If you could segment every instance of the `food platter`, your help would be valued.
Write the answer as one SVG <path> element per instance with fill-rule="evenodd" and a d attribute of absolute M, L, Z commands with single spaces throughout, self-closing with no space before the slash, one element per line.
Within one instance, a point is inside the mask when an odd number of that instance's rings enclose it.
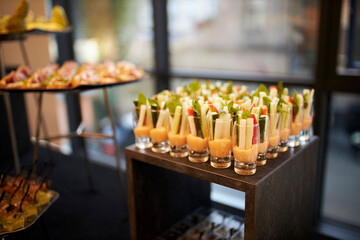
<path fill-rule="evenodd" d="M 141 79 L 137 79 L 125 81 L 121 81 L 113 83 L 101 84 L 102 83 L 97 84 L 81 85 L 73 87 L 61 88 L 56 89 L 38 88 L 0 88 L 0 91 L 4 91 L 12 93 L 16 93 L 35 92 L 54 92 L 52 93 L 61 92 L 67 92 L 82 91 L 93 90 L 101 88 L 118 86 L 142 81 L 145 78 L 139 78 Z"/>
<path fill-rule="evenodd" d="M 51 192 L 52 197 L 49 203 L 48 203 L 40 208 L 38 208 L 39 212 L 37 215 L 32 217 L 26 218 L 25 222 L 24 227 L 11 231 L 5 231 L 1 225 L 0 230 L 0 237 L 4 237 L 4 235 L 5 235 L 21 231 L 26 229 L 34 224 L 49 208 L 59 197 L 61 195 L 57 192 L 52 190 L 48 190 Z"/>

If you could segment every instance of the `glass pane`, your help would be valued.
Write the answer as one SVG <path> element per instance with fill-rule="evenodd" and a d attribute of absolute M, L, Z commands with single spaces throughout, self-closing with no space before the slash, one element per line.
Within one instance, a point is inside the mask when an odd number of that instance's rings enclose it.
<path fill-rule="evenodd" d="M 106 0 L 101 1 L 95 0 L 82 0 L 80 1 L 72 1 L 72 7 L 77 14 L 74 18 L 75 27 L 74 32 L 75 38 L 74 45 L 76 60 L 81 63 L 86 62 L 102 62 L 106 60 L 118 61 L 125 60 L 132 62 L 139 66 L 149 69 L 154 68 L 153 45 L 153 29 L 152 6 L 150 0 L 141 0 L 137 1 L 125 0 L 120 1 Z M 139 83 L 138 83 L 109 88 L 109 98 L 113 113 L 116 126 L 116 135 L 121 149 L 135 142 L 132 130 L 132 100 L 136 98 L 140 90 L 149 98 L 154 92 L 154 78 L 148 77 Z M 82 115 L 85 125 L 85 131 L 92 132 L 98 132 L 111 135 L 112 131 L 102 90 L 94 90 L 81 93 Z M 115 147 L 112 139 L 104 139 L 86 138 L 88 154 L 92 160 L 111 165 L 115 165 L 114 154 L 115 156 Z"/>
<path fill-rule="evenodd" d="M 360 75 L 360 45 L 358 44 L 360 41 L 360 2 L 355 0 L 344 0 L 343 3 L 341 17 L 339 46 L 338 61 L 338 74 L 356 75 Z"/>
<path fill-rule="evenodd" d="M 198 68 L 233 71 L 260 74 L 312 76 L 314 70 L 319 14 L 318 1 L 314 0 L 304 1 L 298 0 L 294 1 L 266 0 L 245 0 L 241 1 L 235 0 L 222 1 L 216 0 L 190 0 L 192 1 L 168 0 L 169 44 L 171 56 L 171 66 L 179 68 Z"/>
<path fill-rule="evenodd" d="M 324 189 L 322 214 L 325 217 L 350 224 L 360 227 L 360 209 L 358 205 L 360 201 L 360 136 L 360 95 L 336 93 L 332 98 L 331 115 L 331 125 L 329 129 L 329 140 L 327 152 L 325 175 L 325 184 Z"/>
<path fill-rule="evenodd" d="M 150 0 L 141 0 L 137 1 L 125 0 L 120 1 L 104 0 L 100 1 L 96 0 L 82 0 L 80 1 L 72 1 L 74 11 L 77 13 L 74 17 L 75 32 L 74 30 L 75 40 L 74 46 L 77 61 L 82 62 L 97 62 L 107 60 L 127 60 L 139 65 L 149 67 L 153 67 L 153 39 L 152 8 Z"/>

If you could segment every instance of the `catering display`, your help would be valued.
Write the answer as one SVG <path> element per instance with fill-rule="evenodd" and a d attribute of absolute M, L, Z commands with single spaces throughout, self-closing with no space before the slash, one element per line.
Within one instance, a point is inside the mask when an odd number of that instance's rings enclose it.
<path fill-rule="evenodd" d="M 1 79 L 0 84 L 0 89 L 9 90 L 60 90 L 75 89 L 85 87 L 97 87 L 113 85 L 126 82 L 139 80 L 145 76 L 144 70 L 140 67 L 135 66 L 134 64 L 126 61 L 117 61 L 119 62 L 107 61 L 99 64 L 87 63 L 80 65 L 74 61 L 70 60 L 65 62 L 62 66 L 54 63 L 50 63 L 44 67 L 32 72 L 29 66 L 19 66 L 16 71 L 12 71 Z"/>
<path fill-rule="evenodd" d="M 162 153 L 170 152 L 172 157 L 188 157 L 189 161 L 197 163 L 204 163 L 210 159 L 210 165 L 215 168 L 229 168 L 234 160 L 234 171 L 241 175 L 253 175 L 256 171 L 256 166 L 264 166 L 267 160 L 276 158 L 279 152 L 286 152 L 288 147 L 299 147 L 301 130 L 308 141 L 312 122 L 313 110 L 312 103 L 314 95 L 314 89 L 304 89 L 303 95 L 294 90 L 293 97 L 290 97 L 288 88 L 284 88 L 282 82 L 268 88 L 262 84 L 256 89 L 251 91 L 245 86 L 234 86 L 231 81 L 225 83 L 219 82 L 213 83 L 209 81 L 201 82 L 196 80 L 189 84 L 178 88 L 174 92 L 167 90 L 161 92 L 148 99 L 141 93 L 134 102 L 134 132 L 136 140 L 136 146 L 141 149 L 151 148 L 153 152 Z"/>
<path fill-rule="evenodd" d="M 21 230 L 32 225 L 51 204 L 59 197 L 58 193 L 50 189 L 50 181 L 47 177 L 31 176 L 30 172 L 25 176 L 19 175 L 14 177 L 9 176 L 5 173 L 1 175 L 0 190 L 1 194 L 0 201 L 0 235 L 3 234 Z"/>
<path fill-rule="evenodd" d="M 37 30 L 45 32 L 62 32 L 67 30 L 70 28 L 66 14 L 63 8 L 59 5 L 55 5 L 52 9 L 50 18 L 48 19 L 44 16 L 35 17 L 33 12 L 29 9 L 29 5 L 28 0 L 20 0 L 15 11 L 14 11 L 12 15 L 5 15 L 0 18 L 0 35 L 15 34 L 33 32 L 31 31 Z"/>

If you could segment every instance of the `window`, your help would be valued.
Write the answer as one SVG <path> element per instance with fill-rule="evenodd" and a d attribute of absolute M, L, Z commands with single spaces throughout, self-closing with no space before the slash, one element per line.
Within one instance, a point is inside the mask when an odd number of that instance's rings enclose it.
<path fill-rule="evenodd" d="M 117 61 L 124 60 L 130 61 L 149 70 L 153 69 L 154 63 L 153 34 L 152 8 L 150 0 L 131 1 L 131 0 L 116 1 L 106 0 L 102 1 L 92 0 L 88 1 L 71 1 L 72 7 L 77 10 L 74 19 L 74 38 L 75 60 L 81 63 L 86 62 L 102 62 L 107 60 Z M 132 99 L 136 98 L 140 88 L 148 96 L 153 95 L 153 79 L 150 75 L 140 83 L 131 84 L 118 87 L 114 87 L 109 89 L 110 104 L 114 113 L 115 123 L 117 128 L 116 135 L 119 143 L 123 146 L 127 146 L 134 142 L 134 138 L 132 132 Z M 86 131 L 112 134 L 111 126 L 108 118 L 102 90 L 88 91 L 81 93 L 82 115 Z M 106 164 L 115 165 L 114 154 L 115 148 L 111 139 L 95 139 L 87 138 L 86 142 L 89 155 L 92 160 L 100 161 Z"/>
<path fill-rule="evenodd" d="M 282 75 L 287 76 L 291 75 L 312 76 L 316 59 L 315 54 L 318 35 L 318 1 L 287 1 L 273 0 L 269 1 L 261 0 L 242 1 L 232 0 L 227 1 L 211 0 L 182 1 L 178 0 L 169 0 L 167 8 L 169 32 L 169 44 L 171 67 L 179 69 L 194 69 L 221 70 L 243 72 L 259 75 Z"/>

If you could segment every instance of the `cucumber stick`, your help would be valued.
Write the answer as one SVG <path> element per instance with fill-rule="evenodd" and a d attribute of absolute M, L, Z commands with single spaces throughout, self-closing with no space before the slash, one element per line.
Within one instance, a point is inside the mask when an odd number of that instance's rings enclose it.
<path fill-rule="evenodd" d="M 210 137 L 213 141 L 214 138 L 215 128 L 215 122 L 218 117 L 218 114 L 215 112 L 211 112 L 210 117 L 210 122 L 211 126 L 210 131 Z"/>
<path fill-rule="evenodd" d="M 171 126 L 171 133 L 175 135 L 176 134 L 179 132 L 180 121 L 181 119 L 182 111 L 182 107 L 180 106 L 176 106 L 173 120 Z"/>
<path fill-rule="evenodd" d="M 146 105 L 141 105 L 140 108 L 140 114 L 139 119 L 138 126 L 143 126 L 144 124 L 145 117 L 146 113 Z"/>

